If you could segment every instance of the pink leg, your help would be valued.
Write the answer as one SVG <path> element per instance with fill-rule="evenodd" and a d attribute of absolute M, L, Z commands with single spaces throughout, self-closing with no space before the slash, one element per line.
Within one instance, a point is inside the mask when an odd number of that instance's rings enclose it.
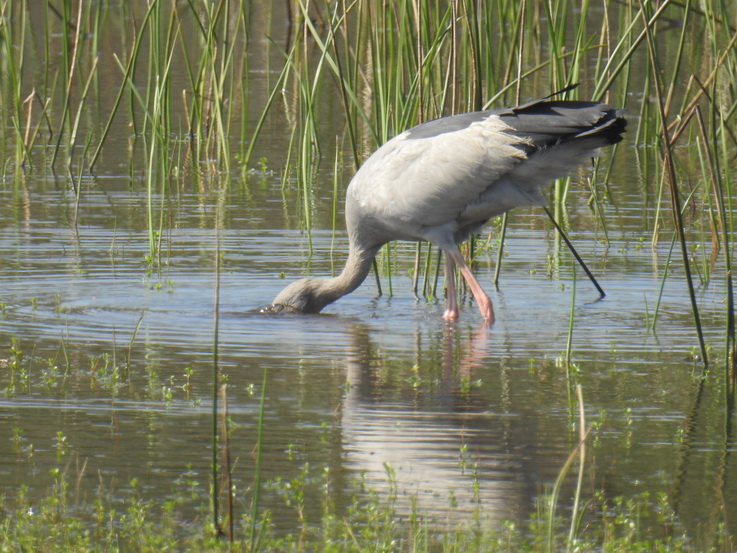
<path fill-rule="evenodd" d="M 489 297 L 484 291 L 468 265 L 465 261 L 457 248 L 451 250 L 447 250 L 446 254 L 451 257 L 458 266 L 476 301 L 482 317 L 490 324 L 495 320 L 492 303 Z"/>
<path fill-rule="evenodd" d="M 456 321 L 459 317 L 459 311 L 457 303 L 457 295 L 455 283 L 455 269 L 453 260 L 451 256 L 446 254 L 445 259 L 446 300 L 446 309 L 443 318 L 447 321 Z"/>

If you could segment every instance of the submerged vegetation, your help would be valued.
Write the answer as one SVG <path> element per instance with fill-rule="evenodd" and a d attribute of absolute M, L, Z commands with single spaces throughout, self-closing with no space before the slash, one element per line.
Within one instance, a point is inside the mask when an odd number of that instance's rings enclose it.
<path fill-rule="evenodd" d="M 1 186 L 22 197 L 34 181 L 64 189 L 72 229 L 84 226 L 84 196 L 105 187 L 105 177 L 121 176 L 145 197 L 144 280 L 153 287 L 174 289 L 167 275 L 177 201 L 185 194 L 196 194 L 213 214 L 199 222 L 219 233 L 230 223 L 223 199 L 234 192 L 250 207 L 268 175 L 280 175 L 284 222 L 309 234 L 315 229 L 341 230 L 341 191 L 354 170 L 382 142 L 414 124 L 449 114 L 520 103 L 566 89 L 566 97 L 604 101 L 629 111 L 628 140 L 594 162 L 593 170 L 553 185 L 549 209 L 564 229 L 571 230 L 568 202 L 584 205 L 585 219 L 606 249 L 611 231 L 606 216 L 630 199 L 616 197 L 609 184 L 624 172 L 655 217 L 642 222 L 637 248 L 666 244 L 667 259 L 655 259 L 661 294 L 643 307 L 648 333 L 662 324 L 662 290 L 675 279 L 690 298 L 693 336 L 683 339 L 693 350 L 693 405 L 698 405 L 711 385 L 724 430 L 724 454 L 733 453 L 737 350 L 732 277 L 737 98 L 737 9 L 732 0 L 533 1 L 519 0 L 423 2 L 416 0 L 163 1 L 107 3 L 64 0 L 41 3 L 0 1 L 0 118 Z M 381 498 L 359 481 L 347 505 L 334 504 L 329 473 L 316 476 L 305 462 L 302 477 L 262 483 L 260 472 L 263 416 L 269 407 L 263 380 L 254 476 L 247 490 L 235 492 L 228 455 L 229 418 L 218 359 L 217 317 L 215 321 L 212 387 L 213 470 L 206 483 L 177 482 L 169 499 L 148 498 L 136 481 L 128 483 L 123 500 L 102 488 L 94 499 L 74 492 L 85 471 L 71 462 L 74 445 L 57 432 L 53 448 L 57 460 L 48 489 L 31 495 L 28 483 L 5 495 L 0 513 L 0 551 L 219 550 L 252 551 L 732 551 L 736 545 L 724 514 L 704 522 L 701 535 L 688 535 L 667 498 L 640 493 L 631 497 L 581 496 L 579 485 L 572 502 L 561 498 L 558 486 L 539 499 L 538 513 L 523 524 L 484 525 L 482 507 L 461 524 L 396 511 L 396 497 Z M 109 396 L 208 405 L 207 395 L 197 396 L 191 366 L 168 380 L 145 358 L 146 374 L 133 374 L 139 318 L 123 356 L 120 343 L 100 354 L 72 356 L 67 338 L 46 362 L 15 337 L 2 337 L 0 369 L 5 396 L 75 396 L 85 389 L 104 390 Z M 441 296 L 438 252 L 418 245 L 415 251 L 396 245 L 383 249 L 376 280 L 391 295 L 393 280 L 408 263 L 417 295 L 431 300 Z M 566 384 L 564 407 L 578 420 L 562 475 L 583 474 L 591 429 L 584 424 L 574 343 L 577 320 L 571 306 L 568 349 L 561 358 Z M 282 529 L 260 505 L 261 492 L 279 496 L 294 510 L 308 472 L 314 486 L 324 491 L 317 518 L 297 517 L 297 529 Z M 498 277 L 504 274 L 506 216 L 489 236 L 473 240 L 466 253 L 477 262 L 495 256 Z M 557 239 L 548 262 L 550 274 L 576 274 L 575 264 Z M 707 293 L 723 297 L 720 316 L 705 323 L 700 308 Z M 29 464 L 34 452 L 19 428 L 12 441 L 20 465 Z M 210 254 L 216 281 L 228 257 L 217 246 Z M 18 308 L 14 299 L 0 296 L 0 318 Z M 706 326 L 719 327 L 717 344 L 706 339 Z M 197 513 L 178 511 L 185 494 Z M 280 148 L 265 148 L 264 136 L 277 137 Z M 63 300 L 57 293 L 55 312 L 63 319 Z M 682 440 L 691 440 L 689 419 Z M 22 200 L 10 209 L 22 212 Z"/>

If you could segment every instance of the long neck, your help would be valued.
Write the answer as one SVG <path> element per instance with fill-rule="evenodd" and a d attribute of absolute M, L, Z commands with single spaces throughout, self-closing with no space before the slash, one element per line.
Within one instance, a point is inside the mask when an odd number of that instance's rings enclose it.
<path fill-rule="evenodd" d="M 322 304 L 321 308 L 333 302 L 343 296 L 355 290 L 366 278 L 370 270 L 373 261 L 380 247 L 380 246 L 365 250 L 351 247 L 346 264 L 341 273 L 337 277 L 326 279 L 319 279 L 320 285 L 319 296 Z"/>

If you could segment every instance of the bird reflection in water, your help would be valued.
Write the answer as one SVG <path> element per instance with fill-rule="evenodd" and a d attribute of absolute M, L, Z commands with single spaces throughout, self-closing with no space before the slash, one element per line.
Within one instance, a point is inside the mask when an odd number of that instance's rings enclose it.
<path fill-rule="evenodd" d="M 351 328 L 350 346 L 347 362 L 347 389 L 341 405 L 341 419 L 344 465 L 358 480 L 360 474 L 368 488 L 384 494 L 400 515 L 409 515 L 414 509 L 439 520 L 468 520 L 468 515 L 476 510 L 483 519 L 495 521 L 515 519 L 520 515 L 520 505 L 531 505 L 536 492 L 537 472 L 532 455 L 524 453 L 528 446 L 525 439 L 532 431 L 529 422 L 503 410 L 508 403 L 498 394 L 488 395 L 488 385 L 481 389 L 468 384 L 473 378 L 499 379 L 501 395 L 507 392 L 506 375 L 499 361 L 488 356 L 489 334 L 483 326 L 466 336 L 457 328 L 448 326 L 427 345 L 419 333 L 414 365 L 418 367 L 419 383 L 408 383 L 406 379 L 397 380 L 397 373 L 406 374 L 406 367 L 397 369 L 372 347 L 368 329 L 361 324 Z M 440 376 L 433 376 L 434 368 L 440 368 Z"/>

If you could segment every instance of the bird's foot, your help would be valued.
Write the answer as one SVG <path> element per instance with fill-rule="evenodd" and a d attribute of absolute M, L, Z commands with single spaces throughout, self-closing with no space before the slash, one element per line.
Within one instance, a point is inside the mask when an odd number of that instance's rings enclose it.
<path fill-rule="evenodd" d="M 443 315 L 443 319 L 448 322 L 456 322 L 459 318 L 459 311 L 457 307 L 454 309 L 450 308 L 446 309 L 445 313 Z"/>
<path fill-rule="evenodd" d="M 485 301 L 481 298 L 477 298 L 482 300 L 478 302 L 478 305 L 480 313 L 485 322 L 485 324 L 490 325 L 494 322 L 495 318 L 494 312 L 491 300 L 487 297 L 484 297 Z"/>

